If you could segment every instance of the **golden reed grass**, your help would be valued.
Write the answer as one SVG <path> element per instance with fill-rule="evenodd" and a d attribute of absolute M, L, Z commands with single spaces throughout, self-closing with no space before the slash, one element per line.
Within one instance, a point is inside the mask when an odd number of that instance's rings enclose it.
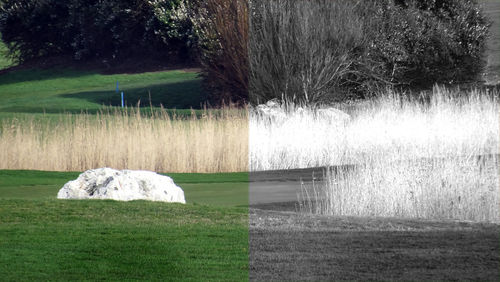
<path fill-rule="evenodd" d="M 101 112 L 95 115 L 91 114 L 64 115 L 56 122 L 41 122 L 31 119 L 21 121 L 15 119 L 3 120 L 0 129 L 0 169 L 21 169 L 63 171 L 80 171 L 100 167 L 110 167 L 118 169 L 140 169 L 161 172 L 190 172 L 206 173 L 248 171 L 248 118 L 246 109 L 240 110 L 233 107 L 228 107 L 218 110 L 205 110 L 198 117 L 193 111 L 189 117 L 171 116 L 163 109 L 152 116 L 143 114 L 137 109 L 133 109 L 128 113 L 116 111 Z"/>

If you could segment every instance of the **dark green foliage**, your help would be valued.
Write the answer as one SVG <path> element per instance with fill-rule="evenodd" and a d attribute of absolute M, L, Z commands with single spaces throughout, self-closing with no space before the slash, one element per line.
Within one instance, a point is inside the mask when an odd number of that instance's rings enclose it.
<path fill-rule="evenodd" d="M 0 7 L 0 32 L 2 36 L 2 40 L 7 46 L 11 53 L 17 55 L 19 60 L 25 60 L 33 58 L 67 52 L 71 49 L 71 36 L 75 31 L 67 24 L 69 11 L 66 3 L 54 0 L 40 1 L 32 1 L 28 0 L 20 1 L 15 1 L 5 0 Z"/>
<path fill-rule="evenodd" d="M 284 98 L 290 101 L 313 103 L 320 103 L 370 95 L 388 87 L 426 88 L 438 83 L 455 83 L 468 82 L 477 78 L 484 66 L 483 55 L 488 32 L 488 23 L 475 0 L 380 0 L 332 1 L 256 0 L 251 2 L 250 39 L 249 43 L 250 79 L 250 102 L 255 103 L 264 102 L 273 98 Z"/>
<path fill-rule="evenodd" d="M 33 0 L 6 0 L 0 6 L 0 32 L 11 53 L 16 55 L 18 60 L 25 61 L 35 58 L 53 55 L 71 55 L 74 59 L 79 60 L 98 58 L 110 61 L 132 57 L 149 57 L 166 59 L 170 62 L 175 63 L 189 61 L 195 57 L 192 50 L 196 49 L 197 40 L 194 34 L 192 22 L 180 11 L 182 0 L 166 0 L 154 1 L 136 0 L 104 1 L 92 0 L 87 1 L 75 0 L 64 1 L 56 0 L 37 1 Z"/>
<path fill-rule="evenodd" d="M 198 48 L 199 40 L 193 20 L 191 12 L 196 6 L 196 0 L 156 0 L 153 4 L 155 15 L 155 20 L 148 23 L 147 29 L 154 30 L 155 37 L 161 41 L 156 43 L 158 48 L 162 48 L 161 44 L 167 44 L 171 50 L 178 50 L 175 52 L 170 52 L 170 56 L 178 56 L 181 61 L 196 61 L 198 58 Z"/>

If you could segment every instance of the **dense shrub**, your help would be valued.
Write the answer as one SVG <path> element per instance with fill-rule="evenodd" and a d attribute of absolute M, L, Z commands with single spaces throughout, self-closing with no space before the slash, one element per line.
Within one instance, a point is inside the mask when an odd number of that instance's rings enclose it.
<path fill-rule="evenodd" d="M 346 99 L 353 95 L 367 96 L 389 86 L 416 87 L 428 87 L 436 83 L 462 82 L 473 79 L 480 73 L 483 66 L 482 57 L 488 30 L 488 25 L 475 0 L 373 0 L 339 1 L 321 0 L 314 1 L 296 0 L 252 0 L 251 8 L 249 51 L 250 77 L 249 85 L 251 102 L 256 104 L 276 97 L 294 101 L 312 103 Z"/>
<path fill-rule="evenodd" d="M 199 38 L 196 30 L 195 21 L 192 17 L 196 15 L 193 12 L 198 5 L 198 0 L 155 0 L 153 1 L 147 1 L 153 6 L 155 16 L 153 20 L 148 24 L 147 29 L 153 31 L 154 36 L 160 40 L 160 44 L 166 45 L 167 49 L 171 50 L 169 55 L 173 56 L 177 56 L 183 61 L 198 61 Z M 153 46 L 155 49 L 162 46 Z M 149 41 L 146 37 L 144 41 Z"/>
<path fill-rule="evenodd" d="M 16 59 L 25 60 L 38 57 L 68 52 L 71 49 L 72 35 L 75 32 L 68 23 L 69 15 L 69 11 L 66 3 L 54 0 L 40 1 L 15 1 L 7 0 L 0 3 L 0 32 L 2 36 L 2 40 L 7 46 L 12 55 L 20 56 Z"/>
<path fill-rule="evenodd" d="M 158 0 L 154 1 L 138 0 L 121 0 L 117 1 L 107 0 L 70 0 L 66 1 L 52 0 L 39 1 L 35 0 L 5 0 L 0 5 L 0 31 L 3 40 L 11 51 L 21 61 L 52 55 L 71 55 L 78 60 L 93 58 L 120 59 L 131 56 L 147 56 L 167 58 L 171 61 L 175 60 L 185 61 L 193 57 L 192 51 L 195 47 L 197 41 L 195 37 L 192 23 L 183 12 L 183 0 Z"/>
<path fill-rule="evenodd" d="M 374 34 L 372 42 L 380 59 L 386 62 L 391 81 L 405 85 L 427 87 L 435 83 L 449 83 L 469 81 L 475 79 L 484 66 L 483 58 L 485 45 L 488 32 L 488 23 L 475 0 L 401 0 L 393 2 L 387 0 L 377 9 L 378 32 L 368 27 L 369 34 Z"/>

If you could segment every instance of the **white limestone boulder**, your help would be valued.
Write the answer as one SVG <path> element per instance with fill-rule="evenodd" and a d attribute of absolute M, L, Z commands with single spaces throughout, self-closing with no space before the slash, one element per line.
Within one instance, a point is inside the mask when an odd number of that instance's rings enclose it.
<path fill-rule="evenodd" d="M 144 200 L 170 202 L 185 203 L 185 199 L 183 190 L 175 184 L 170 177 L 164 176 L 151 171 L 129 170 L 117 170 L 109 168 L 99 168 L 86 171 L 75 180 L 67 182 L 60 190 L 57 195 L 57 199 L 110 199 L 122 201 L 139 200 Z"/>

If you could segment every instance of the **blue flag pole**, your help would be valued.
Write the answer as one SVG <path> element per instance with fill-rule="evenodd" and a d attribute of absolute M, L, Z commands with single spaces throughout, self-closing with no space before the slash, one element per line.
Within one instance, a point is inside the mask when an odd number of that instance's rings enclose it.
<path fill-rule="evenodd" d="M 124 94 L 125 93 L 121 92 L 121 106 L 123 109 L 124 105 Z"/>
<path fill-rule="evenodd" d="M 119 93 L 119 83 L 117 80 L 116 85 L 116 93 Z"/>

